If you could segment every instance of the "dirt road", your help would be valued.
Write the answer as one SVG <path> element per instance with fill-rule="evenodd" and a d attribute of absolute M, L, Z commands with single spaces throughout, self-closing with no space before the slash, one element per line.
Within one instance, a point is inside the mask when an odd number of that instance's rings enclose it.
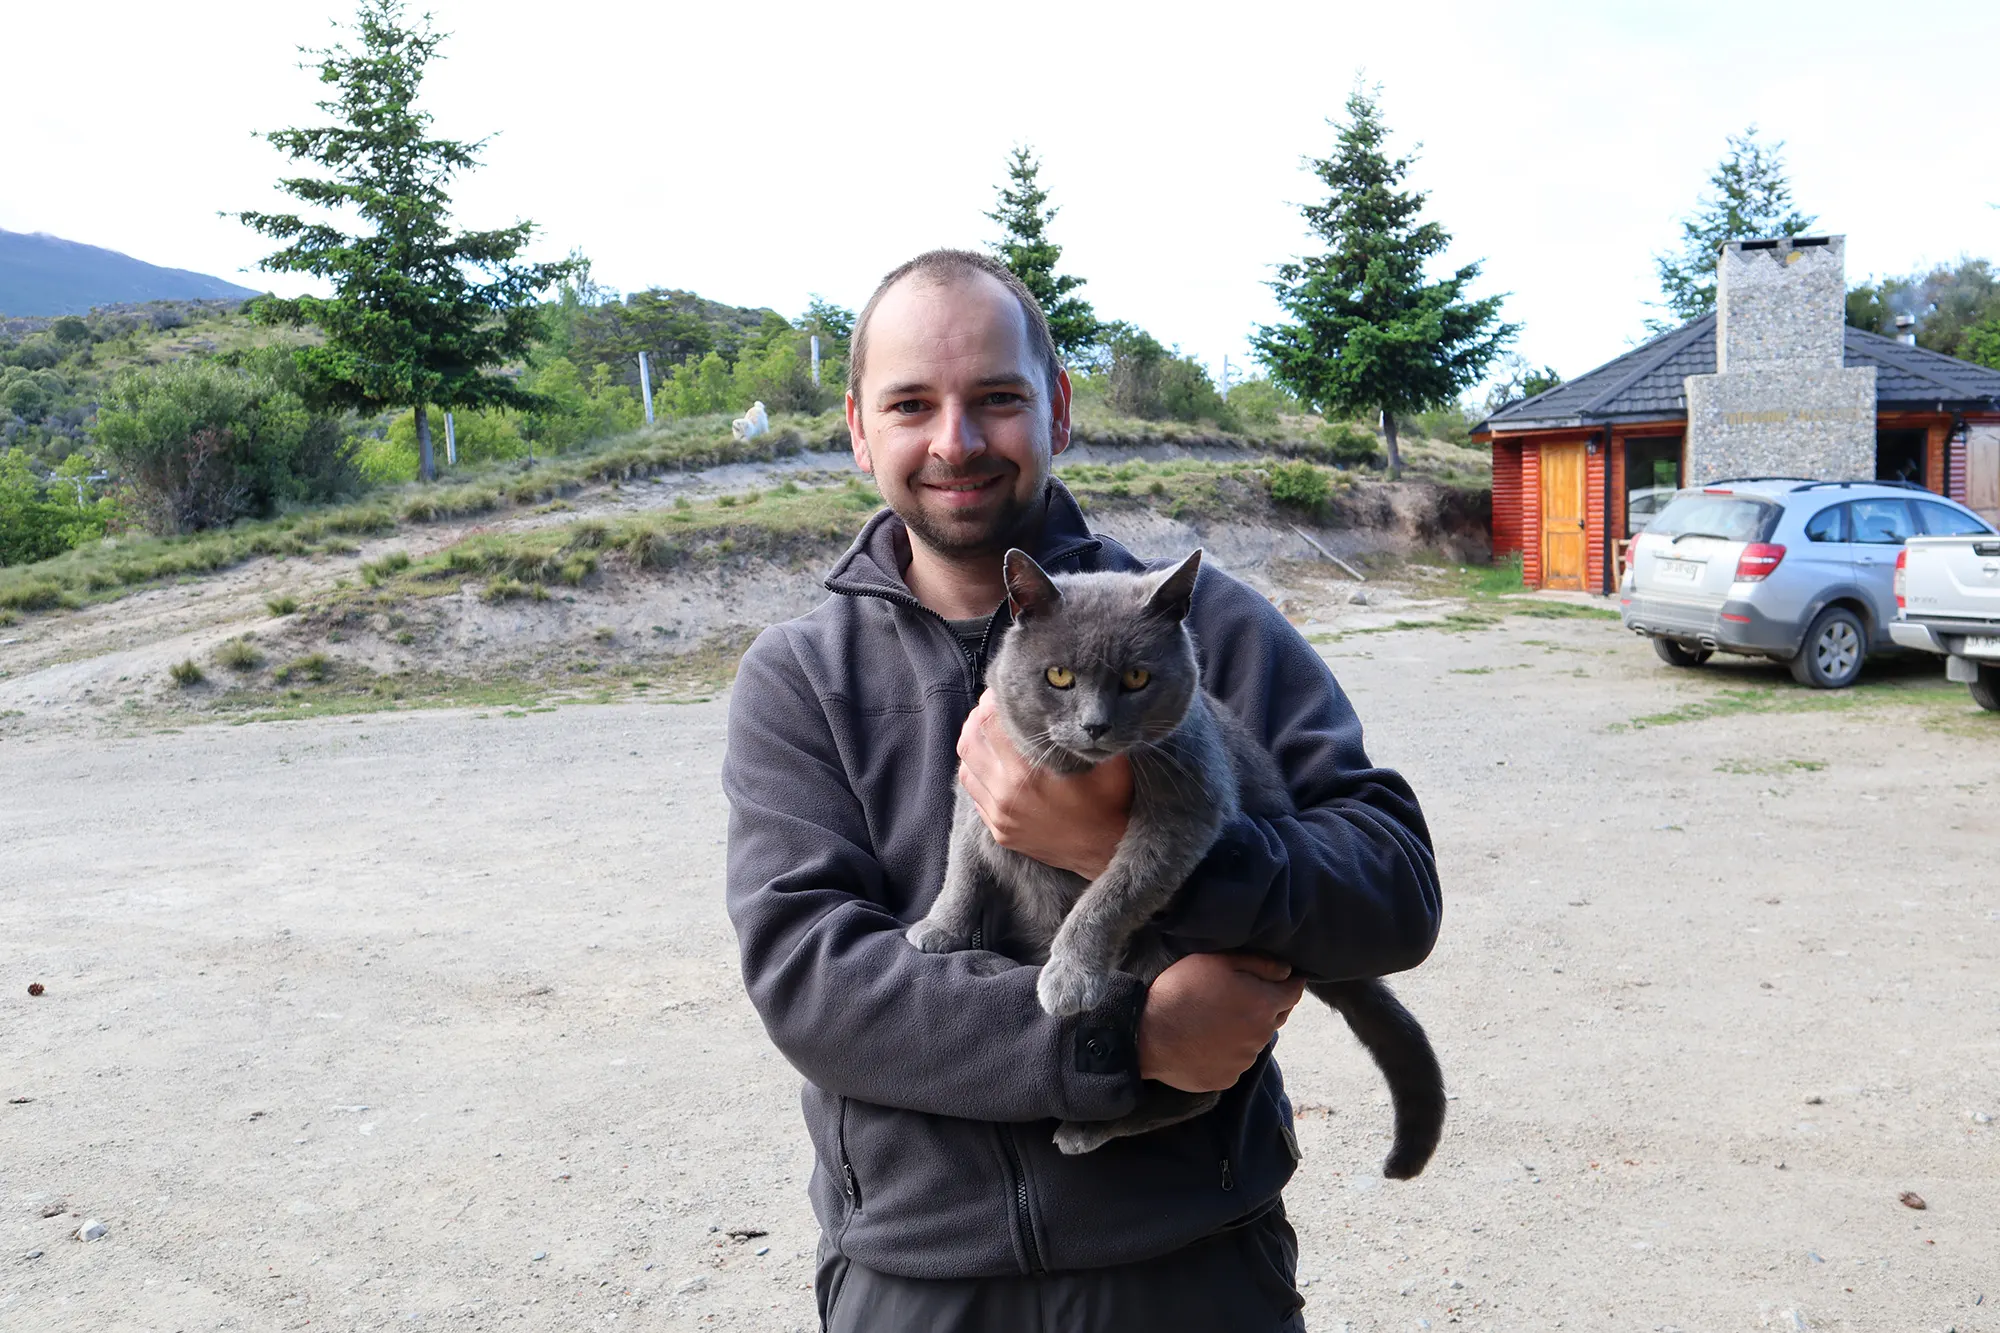
<path fill-rule="evenodd" d="M 109 737 L 51 729 L 0 740 L 0 1328 L 97 1330 L 466 1327 L 786 1330 L 812 1327 L 808 1150 L 796 1108 L 796 1082 L 743 999 L 721 902 L 723 702 L 498 713 L 430 712 Z M 1313 1329 L 2000 1329 L 2000 878 L 1993 866 L 2000 727 L 1956 692 L 1795 712 L 1783 673 L 1757 667 L 1677 676 L 1611 624 L 1513 618 L 1493 630 L 1347 635 L 1322 648 L 1367 720 L 1374 756 L 1406 770 L 1427 803 L 1448 891 L 1443 943 L 1400 988 L 1436 1038 L 1456 1095 L 1445 1147 L 1425 1178 L 1404 1186 L 1378 1179 L 1389 1115 L 1374 1072 L 1327 1015 L 1301 1014 L 1280 1045 L 1308 1156 L 1287 1198 L 1302 1239 Z M 90 1244 L 67 1238 L 87 1218 L 110 1230 Z"/>

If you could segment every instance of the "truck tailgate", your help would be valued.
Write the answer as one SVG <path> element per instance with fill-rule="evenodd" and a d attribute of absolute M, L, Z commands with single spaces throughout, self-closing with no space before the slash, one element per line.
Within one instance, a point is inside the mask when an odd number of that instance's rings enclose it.
<path fill-rule="evenodd" d="M 1904 615 L 1911 619 L 1943 619 L 1991 621 L 2000 627 L 2000 535 L 1910 538 L 1905 547 Z"/>

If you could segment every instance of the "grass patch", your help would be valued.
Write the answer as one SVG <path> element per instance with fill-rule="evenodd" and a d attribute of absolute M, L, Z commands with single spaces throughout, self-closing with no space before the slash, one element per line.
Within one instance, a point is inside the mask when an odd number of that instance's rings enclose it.
<path fill-rule="evenodd" d="M 266 608 L 273 617 L 280 617 L 289 615 L 297 611 L 300 605 L 296 597 L 288 595 L 280 595 L 266 600 Z"/>
<path fill-rule="evenodd" d="M 191 688 L 203 682 L 205 677 L 200 667 L 191 659 L 186 659 L 169 667 L 169 676 L 176 686 L 183 689 Z"/>
<path fill-rule="evenodd" d="M 1823 761 L 1792 759 L 1765 761 L 1728 759 L 1716 765 L 1714 771 L 1736 775 L 1777 776 L 1801 772 L 1821 772 L 1829 766 Z"/>
<path fill-rule="evenodd" d="M 388 553 L 376 561 L 363 563 L 359 570 L 364 583 L 370 587 L 378 586 L 388 578 L 410 567 L 412 561 L 407 551 L 397 550 Z"/>
<path fill-rule="evenodd" d="M 549 596 L 546 586 L 540 582 L 526 583 L 508 576 L 490 580 L 482 595 L 483 600 L 495 604 L 522 599 L 537 601 L 547 601 Z"/>
<path fill-rule="evenodd" d="M 265 657 L 246 636 L 227 640 L 216 650 L 215 659 L 218 664 L 236 672 L 243 673 L 254 671 L 264 663 Z"/>
<path fill-rule="evenodd" d="M 1969 703 L 1962 688 L 1936 677 L 1926 676 L 1918 679 L 1868 679 L 1843 690 L 1819 690 L 1788 684 L 1765 686 L 1725 687 L 1674 708 L 1636 717 L 1625 723 L 1612 723 L 1611 731 L 1641 730 L 1750 714 L 1842 712 L 1905 704 L 1960 711 Z"/>
<path fill-rule="evenodd" d="M 333 675 L 334 667 L 331 659 L 324 653 L 315 652 L 296 659 L 278 668 L 273 674 L 273 681 L 282 685 L 298 680 L 314 683 L 323 683 Z"/>

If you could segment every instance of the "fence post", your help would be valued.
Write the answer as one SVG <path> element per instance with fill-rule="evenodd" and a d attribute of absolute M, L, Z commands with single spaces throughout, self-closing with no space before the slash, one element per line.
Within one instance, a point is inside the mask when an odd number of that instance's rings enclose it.
<path fill-rule="evenodd" d="M 820 340 L 818 334 L 813 334 L 810 339 L 812 381 L 817 388 L 820 384 Z"/>
<path fill-rule="evenodd" d="M 455 422 L 453 413 L 447 410 L 445 426 L 447 464 L 454 467 L 456 463 L 455 434 Z"/>
<path fill-rule="evenodd" d="M 639 354 L 639 366 L 646 424 L 650 426 L 655 422 L 647 353 L 642 350 Z"/>

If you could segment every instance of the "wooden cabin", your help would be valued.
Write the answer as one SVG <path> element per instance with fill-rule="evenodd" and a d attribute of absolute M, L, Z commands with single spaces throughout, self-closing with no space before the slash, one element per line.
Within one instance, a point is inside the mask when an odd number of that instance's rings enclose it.
<path fill-rule="evenodd" d="M 1520 552 L 1525 581 L 1530 587 L 1612 593 L 1627 540 L 1676 489 L 1723 479 L 1688 475 L 1686 379 L 1717 373 L 1717 317 L 1710 313 L 1577 378 L 1496 411 L 1475 429 L 1473 438 L 1492 445 L 1492 546 L 1496 559 Z M 2000 525 L 2000 372 L 1857 328 L 1844 329 L 1843 365 L 1876 369 L 1875 478 L 1908 481 L 1965 503 Z"/>

